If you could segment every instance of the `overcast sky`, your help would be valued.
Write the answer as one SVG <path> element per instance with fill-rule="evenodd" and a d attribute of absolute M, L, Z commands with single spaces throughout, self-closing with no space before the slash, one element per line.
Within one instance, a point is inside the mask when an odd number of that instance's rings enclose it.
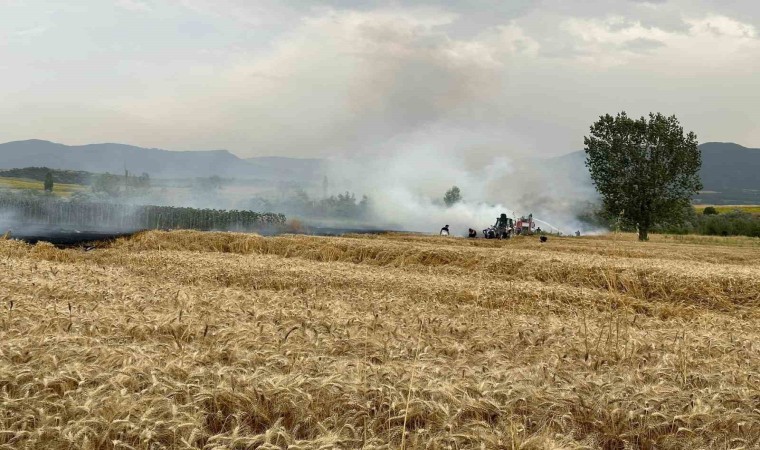
<path fill-rule="evenodd" d="M 443 146 L 484 158 L 501 153 L 555 155 L 582 148 L 589 125 L 600 115 L 625 110 L 634 116 L 654 111 L 677 115 L 686 129 L 695 131 L 701 141 L 732 141 L 760 148 L 760 2 L 755 0 L 462 0 L 437 2 L 188 0 L 168 1 L 134 0 L 80 0 L 72 1 L 0 0 L 0 141 L 40 138 L 70 144 L 117 142 L 176 150 L 228 149 L 241 156 L 276 155 L 317 157 L 375 151 L 399 145 Z"/>

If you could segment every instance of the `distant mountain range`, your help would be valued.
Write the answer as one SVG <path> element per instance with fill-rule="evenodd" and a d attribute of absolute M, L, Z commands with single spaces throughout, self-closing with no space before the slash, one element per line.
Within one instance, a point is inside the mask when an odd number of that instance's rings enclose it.
<path fill-rule="evenodd" d="M 42 140 L 27 140 L 0 144 L 0 169 L 7 169 L 33 166 L 75 170 L 99 173 L 123 173 L 125 169 L 134 174 L 149 173 L 152 177 L 163 178 L 187 178 L 216 176 L 273 180 L 296 180 L 311 176 L 321 177 L 322 161 L 317 159 L 303 159 L 279 157 L 269 157 L 242 159 L 225 150 L 199 151 L 171 151 L 111 143 L 70 146 Z"/>
<path fill-rule="evenodd" d="M 243 159 L 225 150 L 199 151 L 171 151 L 111 143 L 70 146 L 42 140 L 27 140 L 0 144 L 0 169 L 20 168 L 33 166 L 84 171 L 99 173 L 123 173 L 125 168 L 134 174 L 148 173 L 155 178 L 187 178 L 217 176 L 249 179 L 312 182 L 320 180 L 323 175 L 325 162 L 319 159 L 305 159 L 281 157 L 260 157 Z M 695 200 L 701 203 L 730 204 L 760 204 L 760 149 L 748 148 L 732 143 L 720 143 L 713 142 L 700 145 L 703 163 L 701 173 L 704 189 Z M 572 180 L 582 184 L 588 181 L 588 172 L 584 164 L 585 156 L 583 150 L 548 159 L 547 163 L 552 169 L 568 172 Z"/>
<path fill-rule="evenodd" d="M 748 148 L 732 143 L 705 143 L 700 146 L 702 154 L 702 168 L 700 173 L 704 187 L 697 199 L 703 203 L 730 204 L 760 204 L 760 149 L 754 148 Z"/>

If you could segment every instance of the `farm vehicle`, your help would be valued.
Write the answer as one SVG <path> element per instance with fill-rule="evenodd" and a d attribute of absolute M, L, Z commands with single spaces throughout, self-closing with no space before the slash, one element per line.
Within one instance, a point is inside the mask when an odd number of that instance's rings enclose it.
<path fill-rule="evenodd" d="M 496 220 L 495 224 L 483 230 L 483 236 L 487 239 L 508 239 L 514 235 L 530 235 L 534 233 L 535 229 L 535 224 L 532 213 L 526 217 L 523 216 L 516 220 L 509 218 L 503 212 Z"/>

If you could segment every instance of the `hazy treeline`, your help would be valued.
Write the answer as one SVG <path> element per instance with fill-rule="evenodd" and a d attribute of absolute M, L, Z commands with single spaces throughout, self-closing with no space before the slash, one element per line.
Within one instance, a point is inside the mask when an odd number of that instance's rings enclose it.
<path fill-rule="evenodd" d="M 336 219 L 364 220 L 370 218 L 370 200 L 365 194 L 361 199 L 357 199 L 355 193 L 347 192 L 320 199 L 312 198 L 303 190 L 299 189 L 278 198 L 256 197 L 252 199 L 250 203 L 253 208 L 280 212 L 292 216 L 297 216 L 303 218 Z"/>
<path fill-rule="evenodd" d="M 151 187 L 151 179 L 149 174 L 145 173 L 138 175 L 131 174 L 127 171 L 121 175 L 107 173 L 99 174 L 83 171 L 52 169 L 45 167 L 26 167 L 0 170 L 0 177 L 17 178 L 44 182 L 50 174 L 54 183 L 71 184 L 90 186 L 92 193 L 100 193 L 115 196 L 128 194 L 132 191 L 143 191 Z M 85 191 L 79 195 L 86 195 Z"/>
<path fill-rule="evenodd" d="M 739 210 L 721 214 L 699 214 L 691 208 L 684 215 L 683 222 L 674 224 L 659 224 L 656 231 L 665 233 L 682 234 L 695 234 L 725 236 L 739 236 L 760 237 L 760 215 L 750 213 Z"/>
<path fill-rule="evenodd" d="M 106 173 L 94 177 L 91 186 L 93 192 L 98 193 L 98 192 L 107 194 L 111 196 L 117 196 L 121 194 L 127 193 L 131 190 L 143 190 L 151 188 L 151 182 L 149 174 L 145 173 L 138 176 L 134 176 L 129 174 L 123 175 L 117 175 Z"/>
<path fill-rule="evenodd" d="M 18 224 L 26 224 L 60 226 L 73 226 L 93 229 L 108 228 L 131 229 L 184 229 L 209 230 L 250 231 L 271 226 L 283 225 L 286 220 L 285 215 L 273 213 L 263 213 L 241 210 L 223 210 L 144 205 L 129 205 L 99 202 L 69 201 L 51 196 L 44 196 L 1 194 L 0 199 L 0 211 L 7 222 Z"/>
<path fill-rule="evenodd" d="M 739 236 L 760 237 L 760 215 L 737 210 L 731 212 L 719 214 L 707 214 L 697 213 L 693 207 L 688 207 L 683 210 L 680 216 L 675 218 L 668 222 L 656 223 L 650 231 L 657 233 L 680 234 L 692 234 L 722 236 Z M 607 217 L 593 207 L 589 207 L 578 217 L 582 222 L 592 226 L 606 229 L 632 232 L 636 231 L 635 227 L 619 225 L 617 217 Z"/>
<path fill-rule="evenodd" d="M 25 168 L 17 168 L 0 170 L 0 177 L 18 178 L 23 179 L 35 180 L 43 182 L 48 174 L 51 174 L 54 182 L 64 184 L 70 184 L 89 185 L 98 176 L 90 172 L 82 171 L 51 169 L 46 167 L 27 167 Z"/>

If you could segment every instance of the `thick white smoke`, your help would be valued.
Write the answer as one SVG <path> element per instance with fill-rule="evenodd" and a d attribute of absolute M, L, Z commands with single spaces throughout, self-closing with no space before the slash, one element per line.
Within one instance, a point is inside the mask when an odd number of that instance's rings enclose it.
<path fill-rule="evenodd" d="M 449 224 L 453 235 L 465 235 L 469 227 L 480 231 L 495 222 L 497 216 L 503 213 L 515 218 L 533 213 L 542 229 L 569 234 L 578 230 L 587 231 L 577 218 L 581 208 L 596 196 L 579 159 L 557 158 L 545 160 L 536 155 L 522 155 L 518 149 L 503 148 L 502 155 L 483 161 L 468 157 L 468 147 L 496 144 L 474 138 L 469 132 L 439 131 L 419 134 L 404 142 L 394 141 L 378 152 L 331 160 L 329 166 L 329 176 L 336 190 L 348 190 L 369 196 L 377 226 L 411 231 L 436 232 L 445 224 Z M 444 193 L 455 184 L 461 189 L 463 200 L 448 208 L 443 201 Z"/>

